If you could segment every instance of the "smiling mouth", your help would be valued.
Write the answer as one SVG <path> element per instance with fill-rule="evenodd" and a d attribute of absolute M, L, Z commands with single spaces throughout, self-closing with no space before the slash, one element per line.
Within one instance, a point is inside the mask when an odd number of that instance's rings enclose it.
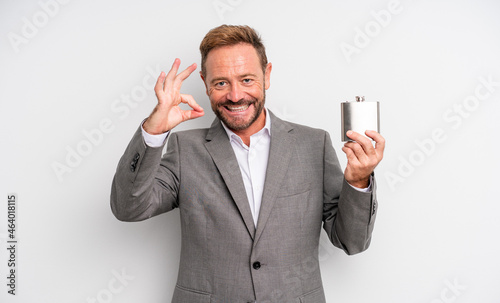
<path fill-rule="evenodd" d="M 240 112 L 244 111 L 249 108 L 249 104 L 245 104 L 247 105 L 235 106 L 224 106 L 226 109 L 232 112 Z"/>

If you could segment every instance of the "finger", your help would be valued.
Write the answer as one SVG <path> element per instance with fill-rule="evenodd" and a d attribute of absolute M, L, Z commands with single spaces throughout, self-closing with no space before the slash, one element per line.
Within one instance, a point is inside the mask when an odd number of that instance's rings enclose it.
<path fill-rule="evenodd" d="M 181 95 L 181 102 L 188 104 L 192 109 L 193 110 L 181 110 L 183 118 L 184 121 L 197 118 L 202 116 L 204 115 L 204 111 L 202 107 L 197 104 L 194 99 L 191 95 Z"/>
<path fill-rule="evenodd" d="M 202 112 L 204 111 L 202 107 L 199 105 L 197 103 L 191 95 L 181 94 L 181 102 L 187 104 L 194 110 L 198 112 Z"/>
<path fill-rule="evenodd" d="M 203 111 L 187 110 L 182 110 L 182 114 L 183 118 L 184 121 L 193 119 L 198 118 L 204 115 L 204 113 Z"/>
<path fill-rule="evenodd" d="M 345 153 L 349 164 L 354 165 L 358 165 L 359 163 L 359 161 L 355 154 L 353 150 L 347 146 L 343 146 L 345 147 L 342 147 L 342 151 Z"/>
<path fill-rule="evenodd" d="M 378 155 L 382 156 L 385 149 L 385 141 L 384 137 L 377 132 L 372 130 L 369 130 L 365 132 L 366 135 L 371 138 L 376 142 L 375 145 L 375 150 Z"/>
<path fill-rule="evenodd" d="M 171 68 L 166 77 L 166 85 L 164 85 L 164 89 L 165 88 L 171 84 L 174 81 L 178 71 L 180 64 L 180 59 L 178 58 L 176 58 L 173 63 Z"/>
<path fill-rule="evenodd" d="M 346 134 L 349 138 L 353 139 L 355 142 L 359 143 L 362 148 L 367 155 L 373 155 L 375 152 L 371 140 L 367 138 L 359 133 L 349 130 Z"/>
<path fill-rule="evenodd" d="M 357 142 L 346 142 L 343 146 L 351 150 L 356 158 L 359 162 L 366 162 L 368 158 L 368 157 L 361 145 Z"/>
<path fill-rule="evenodd" d="M 197 67 L 196 63 L 194 63 L 188 67 L 176 76 L 174 84 L 176 90 L 180 90 L 181 86 L 182 86 L 182 82 L 186 79 L 195 71 Z"/>
<path fill-rule="evenodd" d="M 154 90 L 157 96 L 161 92 L 163 92 L 163 89 L 166 76 L 165 72 L 162 71 L 159 76 L 155 85 Z"/>
<path fill-rule="evenodd" d="M 183 81 L 190 76 L 191 73 L 196 70 L 197 66 L 197 64 L 195 63 L 193 63 L 183 71 L 177 75 L 177 78 Z"/>

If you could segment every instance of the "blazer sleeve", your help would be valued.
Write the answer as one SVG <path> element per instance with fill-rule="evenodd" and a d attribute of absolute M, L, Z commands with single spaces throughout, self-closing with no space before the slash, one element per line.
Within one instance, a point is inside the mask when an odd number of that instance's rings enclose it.
<path fill-rule="evenodd" d="M 370 192 L 360 192 L 349 185 L 345 179 L 339 165 L 337 156 L 332 146 L 331 140 L 327 132 L 325 136 L 324 157 L 324 191 L 323 214 L 323 227 L 327 233 L 331 242 L 337 247 L 341 248 L 349 255 L 355 254 L 366 250 L 369 246 L 376 216 L 377 207 L 375 178 L 371 177 L 373 181 Z"/>
<path fill-rule="evenodd" d="M 177 196 L 179 185 L 179 166 L 178 162 L 179 158 L 177 139 L 176 134 L 170 134 L 168 142 L 167 153 L 163 160 L 161 159 L 164 146 L 156 147 L 150 147 L 145 144 L 140 127 L 139 127 L 126 149 L 120 160 L 112 182 L 111 195 L 111 209 L 116 218 L 122 221 L 141 221 L 160 214 L 169 211 L 178 206 L 177 201 Z"/>

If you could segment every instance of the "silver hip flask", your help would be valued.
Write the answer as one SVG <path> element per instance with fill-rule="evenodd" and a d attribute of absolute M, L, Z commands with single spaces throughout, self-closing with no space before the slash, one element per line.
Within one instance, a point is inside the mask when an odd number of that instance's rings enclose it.
<path fill-rule="evenodd" d="M 366 137 L 365 132 L 367 130 L 374 130 L 380 133 L 380 109 L 379 102 L 367 102 L 364 97 L 356 96 L 356 102 L 351 102 L 347 101 L 341 103 L 342 141 L 354 141 L 347 137 L 346 132 L 350 130 L 360 133 Z"/>

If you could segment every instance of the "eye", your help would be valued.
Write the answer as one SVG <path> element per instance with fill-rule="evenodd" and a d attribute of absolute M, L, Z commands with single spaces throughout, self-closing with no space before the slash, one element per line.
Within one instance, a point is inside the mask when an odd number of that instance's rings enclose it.
<path fill-rule="evenodd" d="M 249 78 L 245 78 L 244 80 L 243 78 L 243 83 L 248 84 L 250 84 L 252 81 L 253 80 Z"/>
<path fill-rule="evenodd" d="M 226 86 L 227 82 L 225 81 L 220 81 L 215 83 L 215 87 L 220 88 Z"/>

